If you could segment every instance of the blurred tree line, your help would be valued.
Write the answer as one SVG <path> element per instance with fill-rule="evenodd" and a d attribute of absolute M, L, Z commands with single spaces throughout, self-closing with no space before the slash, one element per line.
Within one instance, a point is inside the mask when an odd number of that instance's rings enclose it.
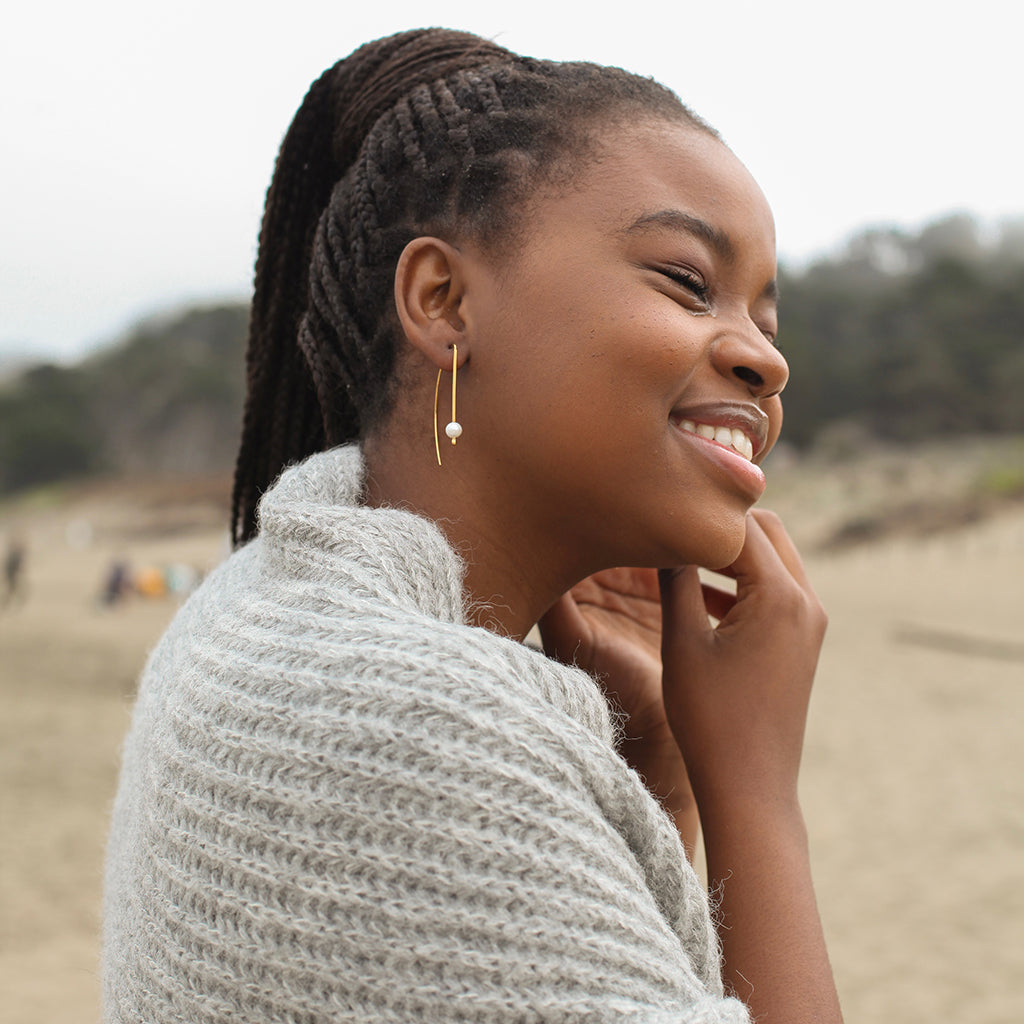
<path fill-rule="evenodd" d="M 801 274 L 780 274 L 780 346 L 791 366 L 791 379 L 784 396 L 786 423 L 784 437 L 799 447 L 807 447 L 838 425 L 855 427 L 857 435 L 904 442 L 974 434 L 1024 432 L 1024 221 L 1007 222 L 995 237 L 986 239 L 971 216 L 956 214 L 912 235 L 896 230 L 868 230 L 855 237 L 841 255 L 814 264 Z"/>
<path fill-rule="evenodd" d="M 123 341 L 71 367 L 40 364 L 0 387 L 0 494 L 66 478 L 111 473 L 181 474 L 219 472 L 234 464 L 244 392 L 244 351 L 249 309 L 238 304 L 190 310 L 175 316 L 150 320 L 134 329 Z"/>
<path fill-rule="evenodd" d="M 1024 433 L 1024 221 L 1008 223 L 988 238 L 969 215 L 954 215 L 914 233 L 875 228 L 859 234 L 838 254 L 801 270 L 780 272 L 781 348 L 792 370 L 785 396 L 785 439 L 801 449 L 840 435 L 904 442 L 986 433 Z M 244 394 L 244 351 L 248 312 L 242 304 L 194 310 L 138 326 L 123 342 L 72 367 L 36 366 L 0 388 L 0 494 L 68 477 L 105 473 L 185 473 L 227 471 L 233 465 Z"/>

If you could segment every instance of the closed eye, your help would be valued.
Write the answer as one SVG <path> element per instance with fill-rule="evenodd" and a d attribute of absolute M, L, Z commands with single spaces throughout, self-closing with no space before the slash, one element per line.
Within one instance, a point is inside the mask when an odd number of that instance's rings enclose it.
<path fill-rule="evenodd" d="M 706 284 L 697 276 L 683 269 L 674 267 L 672 268 L 660 268 L 659 272 L 677 284 L 685 288 L 704 303 L 708 302 L 709 290 Z"/>

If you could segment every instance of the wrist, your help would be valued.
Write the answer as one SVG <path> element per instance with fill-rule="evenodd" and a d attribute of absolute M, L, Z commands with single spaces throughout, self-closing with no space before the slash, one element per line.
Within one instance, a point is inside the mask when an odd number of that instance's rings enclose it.
<path fill-rule="evenodd" d="M 703 818 L 724 816 L 742 818 L 755 824 L 758 819 L 802 821 L 798 791 L 799 755 L 767 756 L 763 745 L 751 744 L 747 748 L 715 749 L 707 752 L 708 756 L 688 756 L 687 763 L 691 786 Z"/>
<path fill-rule="evenodd" d="M 699 811 L 705 838 L 705 845 L 726 845 L 734 842 L 756 846 L 767 844 L 807 849 L 807 831 L 802 809 L 796 792 L 779 793 L 754 790 L 738 793 L 731 790 L 726 793 L 716 792 L 710 796 L 706 790 L 696 789 L 694 798 Z"/>

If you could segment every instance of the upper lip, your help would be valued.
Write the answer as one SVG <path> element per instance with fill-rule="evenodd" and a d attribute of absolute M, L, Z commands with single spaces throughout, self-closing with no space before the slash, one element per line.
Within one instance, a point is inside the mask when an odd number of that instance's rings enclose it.
<path fill-rule="evenodd" d="M 757 406 L 745 403 L 720 402 L 678 407 L 672 410 L 670 418 L 677 423 L 686 420 L 712 425 L 740 429 L 752 442 L 754 459 L 764 449 L 769 431 L 769 419 L 766 413 Z"/>

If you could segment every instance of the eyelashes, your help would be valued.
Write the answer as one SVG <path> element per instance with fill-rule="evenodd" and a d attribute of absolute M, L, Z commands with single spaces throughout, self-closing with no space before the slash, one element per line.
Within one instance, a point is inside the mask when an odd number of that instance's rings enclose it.
<path fill-rule="evenodd" d="M 680 268 L 661 268 L 660 272 L 666 277 L 687 290 L 696 297 L 706 304 L 709 297 L 709 290 L 706 284 L 696 275 Z"/>
<path fill-rule="evenodd" d="M 711 290 L 701 277 L 691 271 L 678 267 L 663 267 L 657 267 L 657 272 L 690 293 L 704 307 L 710 308 L 710 300 Z M 779 350 L 778 334 L 758 324 L 758 328 L 769 344 Z"/>

